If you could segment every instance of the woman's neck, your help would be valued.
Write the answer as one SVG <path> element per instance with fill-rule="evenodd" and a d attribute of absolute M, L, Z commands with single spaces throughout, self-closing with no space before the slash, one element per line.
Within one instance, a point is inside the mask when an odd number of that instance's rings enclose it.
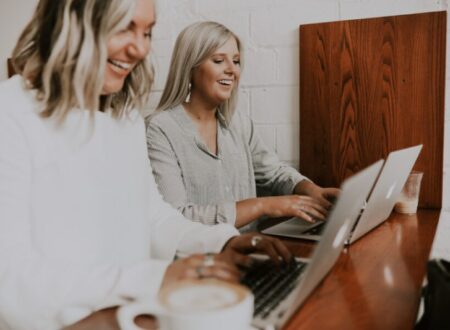
<path fill-rule="evenodd" d="M 185 109 L 192 118 L 197 122 L 203 122 L 203 123 L 207 122 L 216 121 L 216 114 L 217 108 L 216 106 L 206 105 L 206 104 L 190 99 L 192 100 L 188 103 L 183 103 L 183 105 Z"/>

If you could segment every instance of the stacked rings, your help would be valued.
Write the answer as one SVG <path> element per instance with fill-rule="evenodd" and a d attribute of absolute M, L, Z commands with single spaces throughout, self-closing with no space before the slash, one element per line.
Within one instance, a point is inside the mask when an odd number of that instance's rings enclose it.
<path fill-rule="evenodd" d="M 210 253 L 206 253 L 208 254 L 205 254 L 201 264 L 195 268 L 198 278 L 201 279 L 207 277 L 204 272 L 207 267 L 211 267 L 214 266 L 215 262 L 214 258 L 214 254 Z"/>

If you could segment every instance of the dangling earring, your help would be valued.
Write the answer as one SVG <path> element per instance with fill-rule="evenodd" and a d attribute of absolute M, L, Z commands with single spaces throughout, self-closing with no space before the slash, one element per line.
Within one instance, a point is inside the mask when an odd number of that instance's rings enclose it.
<path fill-rule="evenodd" d="M 189 83 L 188 88 L 188 93 L 186 97 L 185 102 L 188 103 L 190 102 L 191 94 L 191 83 Z"/>

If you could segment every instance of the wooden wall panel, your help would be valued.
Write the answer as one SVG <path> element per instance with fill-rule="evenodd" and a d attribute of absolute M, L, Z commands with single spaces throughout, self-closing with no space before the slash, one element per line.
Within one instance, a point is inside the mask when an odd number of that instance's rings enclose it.
<path fill-rule="evenodd" d="M 300 171 L 323 186 L 337 186 L 347 177 L 380 158 L 385 158 L 390 151 L 422 143 L 424 147 L 414 168 L 425 172 L 421 193 L 421 207 L 440 208 L 442 200 L 445 76 L 446 28 L 446 12 L 428 13 L 305 25 L 300 26 Z"/>

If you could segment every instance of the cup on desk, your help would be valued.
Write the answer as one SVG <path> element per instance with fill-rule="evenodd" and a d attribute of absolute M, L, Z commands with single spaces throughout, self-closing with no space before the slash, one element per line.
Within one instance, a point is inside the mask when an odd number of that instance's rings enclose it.
<path fill-rule="evenodd" d="M 395 211 L 399 213 L 408 214 L 415 214 L 417 211 L 421 182 L 423 176 L 423 172 L 416 171 L 412 171 L 409 175 L 403 188 L 401 192 L 398 200 L 395 205 Z"/>
<path fill-rule="evenodd" d="M 157 301 L 139 301 L 120 307 L 117 313 L 117 317 L 121 330 L 141 330 L 133 321 L 139 315 L 154 315 L 158 320 L 160 330 L 208 330 L 213 329 L 226 330 L 231 329 L 248 330 L 252 319 L 253 311 L 253 296 L 247 288 L 238 284 L 229 283 L 212 279 L 204 279 L 200 280 L 190 280 L 182 281 L 162 290 L 159 295 Z"/>

